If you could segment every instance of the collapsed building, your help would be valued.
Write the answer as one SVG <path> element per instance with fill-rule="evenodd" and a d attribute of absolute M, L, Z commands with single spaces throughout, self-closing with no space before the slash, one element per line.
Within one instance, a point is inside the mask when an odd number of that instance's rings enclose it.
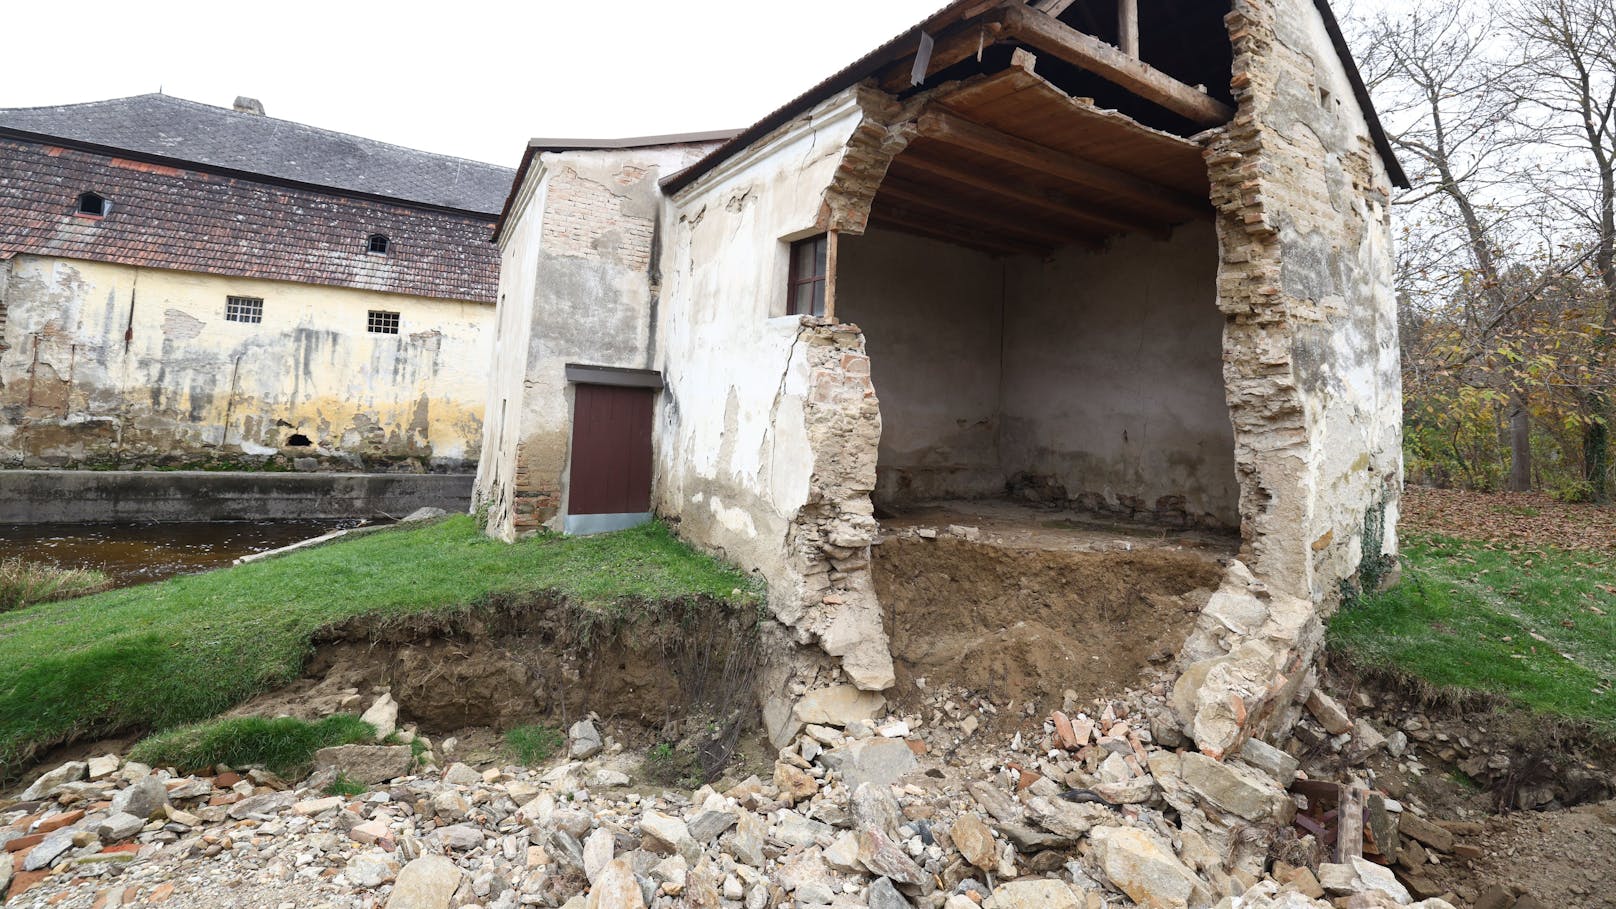
<path fill-rule="evenodd" d="M 991 524 L 1008 544 L 1094 521 L 1123 543 L 1053 577 L 1078 595 L 1105 569 L 1165 538 L 1209 540 L 1197 556 L 1217 569 L 1183 585 L 1221 588 L 1179 632 L 1185 723 L 1204 750 L 1218 755 L 1294 708 L 1320 637 L 1319 616 L 1357 581 L 1360 566 L 1394 553 L 1401 469 L 1399 372 L 1388 197 L 1404 180 L 1326 0 L 1131 0 L 1081 5 L 1067 0 L 959 0 L 744 131 L 608 142 L 533 140 L 495 233 L 502 253 L 501 298 L 477 496 L 492 535 L 505 539 L 540 527 L 585 534 L 663 515 L 688 539 L 766 578 L 772 615 L 803 649 L 770 675 L 765 715 L 777 740 L 805 715 L 792 702 L 831 681 L 870 692 L 894 686 L 893 635 L 932 635 L 946 606 L 931 599 L 899 613 L 880 593 L 883 548 L 928 520 Z M 1048 606 L 1024 589 L 1010 566 L 1008 609 Z M 961 572 L 932 564 L 947 586 Z"/>
<path fill-rule="evenodd" d="M 486 240 L 512 175 L 510 169 L 422 152 L 266 116 L 257 100 L 242 98 L 229 110 L 157 93 L 74 105 L 0 111 L 0 467 L 262 466 L 469 473 L 477 461 L 499 262 Z"/>

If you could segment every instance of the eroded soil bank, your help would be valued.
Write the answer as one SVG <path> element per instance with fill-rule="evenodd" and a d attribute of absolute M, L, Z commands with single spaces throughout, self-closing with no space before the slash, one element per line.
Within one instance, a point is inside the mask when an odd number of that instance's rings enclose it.
<path fill-rule="evenodd" d="M 496 732 L 539 722 L 562 728 L 594 712 L 620 736 L 636 743 L 677 742 L 697 734 L 696 750 L 715 749 L 714 760 L 727 756 L 742 733 L 755 727 L 756 705 L 753 687 L 760 656 L 756 609 L 703 598 L 638 603 L 608 610 L 582 608 L 556 596 L 504 600 L 453 616 L 381 620 L 361 618 L 339 624 L 317 635 L 304 675 L 290 685 L 251 700 L 231 712 L 238 715 L 290 715 L 306 718 L 362 710 L 376 690 L 390 690 L 400 707 L 400 720 L 435 736 L 483 726 Z"/>
<path fill-rule="evenodd" d="M 901 531 L 874 548 L 874 577 L 898 669 L 897 701 L 917 693 L 919 679 L 979 691 L 997 702 L 1059 707 L 1067 690 L 1083 701 L 1133 685 L 1147 666 L 1171 660 L 1223 572 L 1215 558 L 1197 550 L 1146 547 L 1105 551 L 1042 548 L 969 541 L 945 532 L 933 539 Z"/>

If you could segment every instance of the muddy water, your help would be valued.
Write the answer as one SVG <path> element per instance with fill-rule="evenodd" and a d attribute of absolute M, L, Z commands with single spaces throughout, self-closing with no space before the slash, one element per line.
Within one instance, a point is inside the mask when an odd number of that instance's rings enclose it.
<path fill-rule="evenodd" d="M 62 524 L 0 525 L 0 559 L 13 557 L 70 568 L 93 569 L 105 572 L 117 587 L 130 586 L 229 565 L 236 557 L 280 547 L 362 522 L 356 521 L 283 521 L 279 522 L 229 522 L 169 524 Z"/>

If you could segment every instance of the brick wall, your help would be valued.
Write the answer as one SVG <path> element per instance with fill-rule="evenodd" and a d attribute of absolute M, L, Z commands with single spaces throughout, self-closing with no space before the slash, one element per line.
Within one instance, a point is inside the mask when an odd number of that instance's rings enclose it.
<path fill-rule="evenodd" d="M 649 266 L 654 233 L 654 218 L 628 213 L 629 190 L 647 176 L 647 170 L 626 164 L 613 176 L 611 185 L 583 177 L 573 167 L 563 165 L 551 176 L 542 228 L 541 246 L 548 253 L 599 260 L 613 258 L 626 268 L 644 272 Z"/>

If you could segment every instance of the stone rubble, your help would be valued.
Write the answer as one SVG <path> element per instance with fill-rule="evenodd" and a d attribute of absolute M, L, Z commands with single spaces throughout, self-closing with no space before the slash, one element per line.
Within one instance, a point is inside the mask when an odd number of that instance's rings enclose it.
<path fill-rule="evenodd" d="M 1453 831 L 1400 807 L 1404 844 L 1394 869 L 1359 858 L 1317 864 L 1279 861 L 1269 850 L 1297 816 L 1299 799 L 1286 789 L 1304 774 L 1292 752 L 1250 737 L 1223 762 L 1183 746 L 1169 748 L 1172 687 L 1166 681 L 1081 711 L 1073 696 L 1044 722 L 958 691 L 929 690 L 929 715 L 884 715 L 863 692 L 841 692 L 819 700 L 768 776 L 690 792 L 632 785 L 593 719 L 572 726 L 567 757 L 541 769 L 425 760 L 383 779 L 410 748 L 365 745 L 323 750 L 312 775 L 295 786 L 261 770 L 217 768 L 214 776 L 184 776 L 132 763 L 68 764 L 44 774 L 14 802 L 0 802 L 0 843 L 13 858 L 4 866 L 11 907 L 84 909 L 132 906 L 368 907 L 372 909 L 590 909 L 773 909 L 1005 909 L 1136 905 L 1153 909 L 1352 909 L 1402 905 L 1446 909 L 1454 897 L 1421 891 L 1417 861 L 1456 849 Z M 338 774 L 371 787 L 360 796 L 326 794 Z M 981 731 L 1000 718 L 1020 728 L 1005 745 Z M 1336 748 L 1351 753 L 1351 735 Z"/>

